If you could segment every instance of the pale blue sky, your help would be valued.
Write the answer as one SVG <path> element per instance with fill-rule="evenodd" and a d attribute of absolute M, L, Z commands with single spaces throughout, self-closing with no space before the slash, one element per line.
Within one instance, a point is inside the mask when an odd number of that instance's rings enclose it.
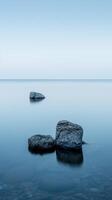
<path fill-rule="evenodd" d="M 0 0 L 0 78 L 112 78 L 112 0 L 35 0 Z"/>

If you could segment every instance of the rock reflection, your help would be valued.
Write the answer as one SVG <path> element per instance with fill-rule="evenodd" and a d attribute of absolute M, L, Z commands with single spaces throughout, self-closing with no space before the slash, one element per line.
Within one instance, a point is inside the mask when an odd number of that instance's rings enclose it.
<path fill-rule="evenodd" d="M 83 152 L 81 148 L 81 150 L 76 152 L 72 151 L 63 150 L 59 149 L 56 150 L 56 155 L 57 161 L 64 164 L 68 164 L 72 166 L 81 166 L 83 163 Z"/>
<path fill-rule="evenodd" d="M 41 150 L 43 149 L 39 150 L 40 149 L 36 150 L 38 149 L 32 149 L 29 147 L 28 146 L 28 151 L 32 154 L 38 155 L 36 154 L 42 155 L 52 153 L 56 150 L 54 148 L 47 150 Z"/>
<path fill-rule="evenodd" d="M 43 101 L 43 99 L 29 99 L 30 103 L 32 104 L 39 103 Z"/>
<path fill-rule="evenodd" d="M 32 149 L 28 147 L 28 151 L 32 154 L 37 155 L 43 155 L 41 156 L 51 153 L 56 153 L 56 158 L 58 162 L 63 164 L 67 165 L 67 164 L 71 166 L 76 166 L 80 167 L 83 163 L 84 161 L 82 148 L 80 151 L 72 151 L 60 149 L 51 149 L 46 151 L 34 149 L 32 151 Z"/>

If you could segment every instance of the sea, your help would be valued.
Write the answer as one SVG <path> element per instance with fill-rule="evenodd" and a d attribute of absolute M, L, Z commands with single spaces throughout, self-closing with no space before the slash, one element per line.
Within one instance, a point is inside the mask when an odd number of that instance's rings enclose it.
<path fill-rule="evenodd" d="M 1 80 L 0 83 L 0 200 L 112 200 L 112 80 Z M 28 146 L 28 138 L 36 134 L 52 135 L 55 139 L 56 131 L 56 125 L 61 120 L 66 120 L 81 125 L 84 131 L 83 140 L 87 143 L 82 146 L 82 152 L 78 153 L 72 152 L 66 152 L 56 151 L 52 153 L 44 154 L 35 154 L 29 151 Z M 30 91 L 35 91 L 44 94 L 46 98 L 44 100 L 37 102 L 31 102 L 29 98 Z"/>

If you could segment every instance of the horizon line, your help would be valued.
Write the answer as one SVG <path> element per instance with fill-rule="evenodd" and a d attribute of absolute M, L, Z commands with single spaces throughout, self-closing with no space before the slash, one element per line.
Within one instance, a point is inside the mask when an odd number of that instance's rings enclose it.
<path fill-rule="evenodd" d="M 74 78 L 71 79 L 63 78 L 62 79 L 60 78 L 56 78 L 52 79 L 48 78 L 43 79 L 45 78 L 40 79 L 32 78 L 2 78 L 4 79 L 0 79 L 0 81 L 112 81 L 112 78 L 81 78 L 83 79 L 79 78 L 74 79 L 76 78 L 72 79 Z"/>

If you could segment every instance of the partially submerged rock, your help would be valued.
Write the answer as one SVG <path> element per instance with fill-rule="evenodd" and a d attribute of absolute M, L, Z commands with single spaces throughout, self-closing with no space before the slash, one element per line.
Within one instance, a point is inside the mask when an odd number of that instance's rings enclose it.
<path fill-rule="evenodd" d="M 29 150 L 32 152 L 38 153 L 43 152 L 51 152 L 55 150 L 55 142 L 53 138 L 49 135 L 36 135 L 32 136 L 32 137 L 28 139 Z"/>
<path fill-rule="evenodd" d="M 35 92 L 30 92 L 30 100 L 33 101 L 39 101 L 45 99 L 45 96 L 43 94 Z"/>
<path fill-rule="evenodd" d="M 81 126 L 77 124 L 75 124 L 66 120 L 61 120 L 63 121 L 59 121 L 56 128 L 56 136 L 55 140 L 49 135 L 35 135 L 28 139 L 28 143 L 29 151 L 31 151 L 33 153 L 43 153 L 51 152 L 55 150 L 57 151 L 58 158 L 65 158 L 66 161 L 69 157 L 69 156 L 72 158 L 74 154 L 75 153 L 69 154 L 69 151 L 74 152 L 72 151 L 78 152 L 82 152 L 82 145 L 86 143 L 83 141 L 82 140 L 83 134 L 83 130 Z M 81 158 L 81 154 L 78 154 L 74 157 L 78 158 Z M 64 149 L 64 153 L 63 151 Z M 70 160 L 72 160 L 71 158 Z M 74 160 L 73 162 L 75 162 Z"/>
<path fill-rule="evenodd" d="M 82 148 L 82 144 L 83 130 L 81 126 L 65 120 L 61 120 L 63 121 L 59 121 L 56 128 L 56 147 L 58 148 L 73 150 L 80 150 Z"/>

